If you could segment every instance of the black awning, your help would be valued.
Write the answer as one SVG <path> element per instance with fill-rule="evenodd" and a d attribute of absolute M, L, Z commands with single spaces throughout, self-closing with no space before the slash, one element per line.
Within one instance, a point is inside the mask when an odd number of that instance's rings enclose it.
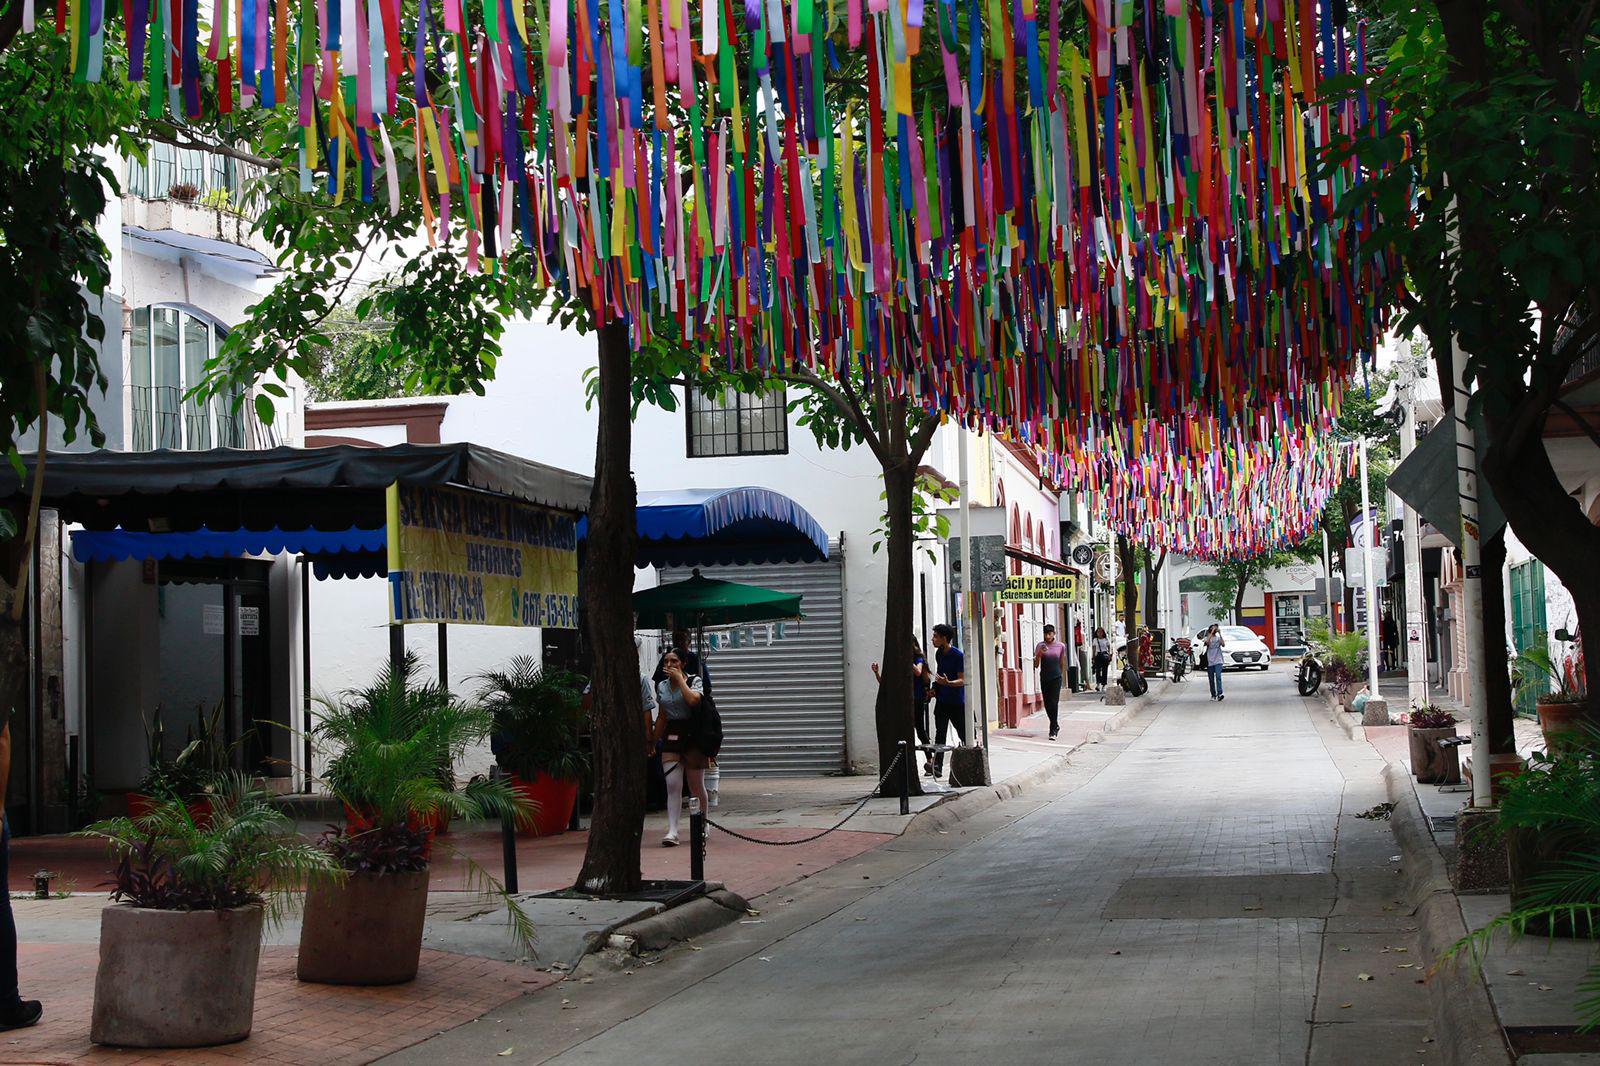
<path fill-rule="evenodd" d="M 591 482 L 588 477 L 468 443 L 369 448 L 344 445 L 316 448 L 281 447 L 267 450 L 220 449 L 185 451 L 50 453 L 46 465 L 42 505 L 59 511 L 65 520 L 91 528 L 162 532 L 195 530 L 199 528 L 300 531 L 312 525 L 322 529 L 379 528 L 385 521 L 384 491 L 391 483 L 462 486 L 509 496 L 534 504 L 577 513 L 587 511 Z M 25 499 L 31 486 L 32 455 L 23 457 L 29 479 L 20 481 L 9 464 L 0 464 L 0 501 L 15 505 Z"/>

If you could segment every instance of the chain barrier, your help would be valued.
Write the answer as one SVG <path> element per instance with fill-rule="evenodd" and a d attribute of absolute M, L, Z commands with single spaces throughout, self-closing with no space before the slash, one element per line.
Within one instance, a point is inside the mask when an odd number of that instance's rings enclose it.
<path fill-rule="evenodd" d="M 871 799 L 879 797 L 885 784 L 898 766 L 904 753 L 903 749 L 897 753 L 884 773 L 873 791 L 868 793 L 846 816 L 833 826 L 811 836 L 800 839 L 777 841 L 761 839 L 744 834 L 715 822 L 707 816 L 705 820 L 706 824 L 732 837 L 754 844 L 779 847 L 800 845 L 813 842 L 837 830 L 862 810 Z"/>

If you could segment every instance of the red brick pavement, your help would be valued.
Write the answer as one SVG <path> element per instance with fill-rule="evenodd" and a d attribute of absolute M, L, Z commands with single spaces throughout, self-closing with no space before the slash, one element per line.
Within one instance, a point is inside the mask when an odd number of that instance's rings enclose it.
<path fill-rule="evenodd" d="M 749 899 L 821 871 L 892 838 L 887 834 L 841 830 L 806 845 L 774 847 L 744 842 L 712 830 L 706 865 L 707 875 Z M 34 871 L 46 869 L 57 873 L 80 893 L 100 891 L 109 874 L 103 844 L 76 836 L 19 837 L 11 842 L 9 877 L 11 891 L 31 891 Z M 577 879 L 587 839 L 586 831 L 550 837 L 518 839 L 519 890 L 526 892 L 568 887 Z M 469 887 L 468 861 L 474 862 L 497 879 L 503 874 L 501 842 L 498 832 L 450 832 L 436 849 L 431 887 L 436 890 L 461 890 Z M 646 830 L 642 859 L 644 877 L 658 879 L 687 879 L 689 871 L 689 848 L 661 849 L 658 818 Z M 786 827 L 739 830 L 749 835 L 776 841 L 808 837 L 818 830 Z M 687 842 L 687 815 L 679 832 Z"/>
<path fill-rule="evenodd" d="M 526 967 L 468 956 L 425 951 L 416 982 L 376 989 L 304 984 L 295 979 L 295 948 L 264 947 L 259 974 L 252 1035 L 243 1042 L 215 1048 L 174 1051 L 100 1048 L 90 1043 L 88 1036 L 98 950 L 95 945 L 25 944 L 20 947 L 19 965 L 27 995 L 45 1002 L 45 1018 L 36 1028 L 0 1034 L 0 1064 L 102 1063 L 191 1066 L 261 1062 L 299 1066 L 351 1066 L 369 1062 L 464 1023 L 509 1000 L 557 982 L 556 976 Z"/>

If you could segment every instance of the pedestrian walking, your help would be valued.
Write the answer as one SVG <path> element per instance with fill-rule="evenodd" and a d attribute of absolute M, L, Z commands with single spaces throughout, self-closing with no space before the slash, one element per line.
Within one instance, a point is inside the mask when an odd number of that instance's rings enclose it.
<path fill-rule="evenodd" d="M 1399 665 L 1399 637 L 1398 628 L 1392 613 L 1385 611 L 1382 616 L 1380 627 L 1380 635 L 1382 655 L 1382 663 L 1385 670 L 1397 670 Z"/>
<path fill-rule="evenodd" d="M 1039 672 L 1040 689 L 1049 723 L 1049 740 L 1056 740 L 1059 732 L 1058 709 L 1063 677 L 1063 665 L 1066 660 L 1066 645 L 1057 639 L 1055 626 L 1046 624 L 1043 631 L 1043 640 L 1035 647 L 1034 666 Z"/>
<path fill-rule="evenodd" d="M 934 626 L 932 640 L 935 650 L 935 744 L 941 747 L 945 744 L 949 728 L 953 726 L 962 747 L 966 744 L 964 656 L 961 650 L 954 645 L 955 629 L 947 624 L 942 623 Z M 932 776 L 937 780 L 943 772 L 943 751 L 934 754 Z"/>
<path fill-rule="evenodd" d="M 1093 634 L 1092 647 L 1094 680 L 1097 691 L 1105 691 L 1107 684 L 1107 674 L 1111 659 L 1111 644 L 1104 627 L 1096 627 Z"/>
<path fill-rule="evenodd" d="M 0 1032 L 23 1028 L 36 1024 L 42 1016 L 42 1004 L 35 1000 L 23 1000 L 19 995 L 18 950 L 17 933 L 8 889 L 9 822 L 3 809 L 9 781 L 11 737 L 7 723 L 0 726 Z"/>
<path fill-rule="evenodd" d="M 1224 697 L 1223 689 L 1224 639 L 1218 624 L 1213 624 L 1206 633 L 1204 641 L 1205 647 L 1205 659 L 1211 696 L 1214 701 L 1221 701 Z"/>
<path fill-rule="evenodd" d="M 661 842 L 665 848 L 679 845 L 678 830 L 685 787 L 699 801 L 701 813 L 708 811 L 709 803 L 704 781 L 707 759 L 697 745 L 692 729 L 694 713 L 704 694 L 701 676 L 686 672 L 682 661 L 675 651 L 669 650 L 662 660 L 663 679 L 657 684 L 656 699 L 661 712 L 656 721 L 656 739 L 660 742 L 667 787 L 668 830 Z"/>
<path fill-rule="evenodd" d="M 1076 693 L 1086 686 L 1083 683 L 1083 672 L 1079 665 L 1084 642 L 1081 622 L 1074 619 L 1071 624 L 1072 644 L 1067 656 L 1067 686 L 1070 693 Z"/>
<path fill-rule="evenodd" d="M 921 644 L 913 633 L 910 639 L 912 650 L 912 674 L 914 727 L 919 744 L 925 748 L 931 744 L 929 729 L 928 712 L 929 694 L 928 690 L 929 676 L 926 657 Z M 922 773 L 929 776 L 933 775 L 932 753 L 924 751 Z M 882 684 L 880 664 L 873 661 L 871 668 L 874 677 Z"/>
<path fill-rule="evenodd" d="M 703 691 L 707 694 L 712 694 L 712 686 L 710 674 L 698 653 L 693 650 L 689 632 L 683 629 L 674 629 L 671 635 L 671 645 L 663 652 L 651 679 L 654 684 L 658 685 L 666 678 L 665 663 L 667 654 L 676 654 L 686 675 L 701 677 Z"/>

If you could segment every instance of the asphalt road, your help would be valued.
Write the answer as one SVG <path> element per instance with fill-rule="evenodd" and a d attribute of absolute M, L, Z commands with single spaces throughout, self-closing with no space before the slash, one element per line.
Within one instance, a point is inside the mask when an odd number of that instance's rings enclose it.
<path fill-rule="evenodd" d="M 1193 675 L 1112 740 L 1083 750 L 1054 782 L 945 832 L 914 833 L 759 903 L 762 914 L 652 961 L 589 969 L 589 977 L 530 998 L 403 1054 L 396 1061 L 552 1061 L 558 1063 L 1082 1063 L 1086 1064 L 1428 1062 L 1422 1004 L 1412 971 L 1390 966 L 1412 930 L 1397 899 L 1387 826 L 1348 818 L 1381 798 L 1376 755 L 1326 722 L 1319 706 L 1295 696 L 1291 670 L 1280 666 L 1265 674 L 1228 674 L 1224 703 L 1207 699 L 1204 675 Z"/>

